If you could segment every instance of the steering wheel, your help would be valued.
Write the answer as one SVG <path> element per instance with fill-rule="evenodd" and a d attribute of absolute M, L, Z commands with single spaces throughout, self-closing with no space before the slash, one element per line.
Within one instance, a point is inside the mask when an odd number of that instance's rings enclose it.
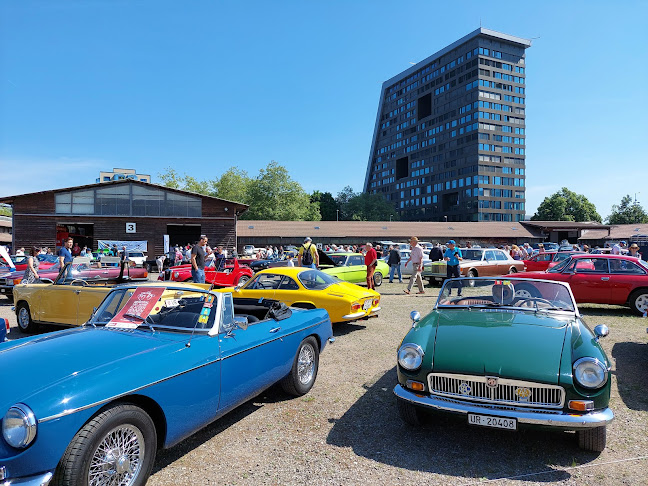
<path fill-rule="evenodd" d="M 534 297 L 518 297 L 520 300 L 519 305 L 522 305 L 526 303 L 531 303 L 538 302 L 542 303 L 547 304 L 551 307 L 554 307 L 554 304 L 546 299 Z"/>
<path fill-rule="evenodd" d="M 70 282 L 70 285 L 76 285 L 77 282 L 80 282 L 83 287 L 88 286 L 88 284 L 85 280 L 79 279 L 75 279 Z"/>

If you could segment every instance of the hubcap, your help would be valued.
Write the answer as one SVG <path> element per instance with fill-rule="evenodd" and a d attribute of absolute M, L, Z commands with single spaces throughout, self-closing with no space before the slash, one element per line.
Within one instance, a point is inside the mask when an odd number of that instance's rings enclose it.
<path fill-rule="evenodd" d="M 645 312 L 648 308 L 648 294 L 640 294 L 635 301 L 635 305 L 638 310 L 642 312 Z"/>
<path fill-rule="evenodd" d="M 314 348 L 309 344 L 304 344 L 300 350 L 298 361 L 298 379 L 304 385 L 309 383 L 313 378 L 315 366 L 314 361 Z"/>
<path fill-rule="evenodd" d="M 531 293 L 527 290 L 519 290 L 515 292 L 515 294 L 517 297 L 528 298 L 532 298 L 532 297 Z"/>
<path fill-rule="evenodd" d="M 26 329 L 29 325 L 30 315 L 29 317 L 29 312 L 25 307 L 21 307 L 19 311 L 18 318 L 18 323 L 22 329 Z"/>
<path fill-rule="evenodd" d="M 128 424 L 118 426 L 109 431 L 100 442 L 91 459 L 87 483 L 91 486 L 128 486 L 133 484 L 141 471 L 145 448 L 143 433 L 133 425 Z"/>

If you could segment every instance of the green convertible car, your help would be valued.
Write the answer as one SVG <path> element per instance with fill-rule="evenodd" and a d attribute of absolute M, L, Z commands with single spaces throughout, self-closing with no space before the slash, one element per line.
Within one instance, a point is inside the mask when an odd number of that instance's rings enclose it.
<path fill-rule="evenodd" d="M 606 425 L 615 417 L 608 406 L 610 398 L 610 363 L 598 340 L 608 334 L 607 326 L 599 325 L 592 332 L 581 318 L 569 286 L 561 282 L 499 277 L 473 279 L 474 287 L 463 287 L 461 278 L 447 280 L 431 313 L 421 319 L 418 312 L 412 312 L 413 326 L 399 346 L 397 361 L 398 385 L 394 388 L 401 416 L 408 424 L 419 425 L 425 410 L 464 415 L 468 425 L 514 430 L 527 426 L 577 432 L 580 448 L 601 452 L 606 446 Z"/>
<path fill-rule="evenodd" d="M 320 252 L 320 270 L 339 279 L 353 283 L 366 283 L 367 268 L 364 262 L 364 256 L 358 253 L 344 252 L 340 252 L 328 253 Z M 383 261 L 379 259 L 374 275 L 374 284 L 379 287 L 382 283 L 384 276 L 388 276 L 389 272 L 389 266 Z"/>

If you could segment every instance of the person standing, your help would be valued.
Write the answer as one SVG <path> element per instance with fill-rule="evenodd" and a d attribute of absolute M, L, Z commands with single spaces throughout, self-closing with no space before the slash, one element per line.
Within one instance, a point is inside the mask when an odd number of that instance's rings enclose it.
<path fill-rule="evenodd" d="M 387 262 L 390 268 L 389 277 L 389 282 L 393 283 L 394 274 L 398 272 L 399 283 L 403 283 L 401 270 L 400 266 L 401 260 L 401 256 L 399 251 L 393 246 L 395 245 L 390 245 L 388 258 Z"/>
<path fill-rule="evenodd" d="M 124 262 L 127 266 L 129 263 L 129 253 L 125 245 L 122 245 L 122 250 L 120 254 L 120 263 L 122 267 L 124 264 Z"/>
<path fill-rule="evenodd" d="M 35 247 L 32 247 L 31 254 L 28 258 L 27 263 L 27 267 L 25 271 L 23 276 L 22 283 L 26 284 L 30 284 L 35 282 L 39 280 L 38 270 L 39 268 L 39 261 L 37 256 L 39 249 Z"/>
<path fill-rule="evenodd" d="M 205 283 L 205 252 L 204 248 L 207 243 L 208 239 L 206 235 L 201 235 L 198 244 L 194 245 L 191 251 L 190 261 L 192 266 L 192 274 L 193 282 L 198 283 Z"/>
<path fill-rule="evenodd" d="M 165 255 L 161 255 L 156 258 L 156 264 L 158 272 L 158 273 L 162 273 L 164 264 L 164 259 L 165 261 L 166 257 Z"/>
<path fill-rule="evenodd" d="M 632 243 L 629 248 L 629 256 L 634 257 L 642 260 L 642 256 L 640 252 L 639 254 L 639 247 L 636 243 Z"/>
<path fill-rule="evenodd" d="M 451 240 L 446 243 L 447 248 L 444 254 L 444 259 L 447 264 L 447 278 L 460 278 L 459 262 L 463 260 L 461 250 L 457 248 L 454 240 Z M 461 281 L 458 281 L 458 296 L 462 296 L 462 286 Z M 450 289 L 448 294 L 450 296 Z"/>
<path fill-rule="evenodd" d="M 366 282 L 369 289 L 375 290 L 374 273 L 377 266 L 377 260 L 378 258 L 376 250 L 373 247 L 372 243 L 368 242 L 365 244 L 366 253 L 364 257 L 365 265 L 367 269 Z"/>
<path fill-rule="evenodd" d="M 418 294 L 425 294 L 421 273 L 423 270 L 423 250 L 418 244 L 418 238 L 414 236 L 410 238 L 410 245 L 411 249 L 410 256 L 405 264 L 405 268 L 412 261 L 413 269 L 408 286 L 409 287 L 403 291 L 407 294 L 410 294 L 412 288 L 415 280 L 419 290 Z"/>
<path fill-rule="evenodd" d="M 73 239 L 69 236 L 65 241 L 63 246 L 61 248 L 58 253 L 58 257 L 59 263 L 60 268 L 63 268 L 65 264 L 73 261 L 73 257 L 71 251 L 70 251 L 72 247 L 73 243 Z"/>
<path fill-rule="evenodd" d="M 443 251 L 442 251 L 440 243 L 437 242 L 430 252 L 429 258 L 432 262 L 439 261 L 443 260 Z"/>
<path fill-rule="evenodd" d="M 316 269 L 319 265 L 319 255 L 317 251 L 317 247 L 313 245 L 311 237 L 306 237 L 302 246 L 299 250 L 298 257 L 298 265 L 304 267 L 308 267 Z"/>

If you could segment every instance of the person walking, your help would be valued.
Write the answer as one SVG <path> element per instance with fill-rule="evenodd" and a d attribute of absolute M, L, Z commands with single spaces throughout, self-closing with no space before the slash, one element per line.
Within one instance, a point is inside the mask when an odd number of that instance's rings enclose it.
<path fill-rule="evenodd" d="M 370 289 L 375 290 L 374 273 L 377 266 L 377 260 L 378 258 L 376 250 L 373 247 L 372 243 L 367 242 L 365 246 L 366 252 L 364 258 L 367 271 L 366 279 L 367 287 Z"/>
<path fill-rule="evenodd" d="M 30 284 L 35 282 L 39 280 L 38 270 L 39 266 L 39 261 L 37 257 L 39 249 L 35 247 L 32 247 L 31 254 L 28 258 L 27 263 L 27 267 L 24 273 L 22 281 L 23 284 Z"/>
<path fill-rule="evenodd" d="M 63 246 L 61 248 L 58 253 L 58 257 L 59 263 L 60 268 L 63 268 L 65 264 L 73 261 L 73 257 L 71 251 L 73 243 L 73 239 L 69 236 L 65 241 Z"/>
<path fill-rule="evenodd" d="M 317 247 L 313 245 L 311 237 L 306 237 L 302 246 L 300 247 L 298 255 L 298 266 L 309 267 L 315 269 L 319 266 L 319 255 L 317 251 Z"/>
<path fill-rule="evenodd" d="M 410 245 L 411 249 L 410 256 L 405 264 L 405 268 L 411 261 L 413 269 L 408 286 L 409 287 L 403 291 L 409 295 L 415 281 L 419 290 L 418 294 L 425 294 L 421 273 L 423 270 L 423 250 L 418 244 L 418 238 L 414 236 L 410 238 Z"/>
<path fill-rule="evenodd" d="M 207 243 L 208 239 L 206 235 L 201 235 L 200 239 L 198 244 L 194 245 L 191 251 L 192 279 L 196 283 L 205 283 L 205 252 L 204 248 Z"/>
<path fill-rule="evenodd" d="M 457 248 L 454 240 L 451 240 L 446 243 L 447 248 L 444 254 L 444 260 L 446 261 L 447 271 L 447 278 L 460 278 L 459 262 L 463 260 L 461 250 Z M 457 281 L 458 292 L 458 296 L 462 296 L 462 285 L 461 281 Z M 450 295 L 451 288 L 449 289 L 448 297 Z"/>
<path fill-rule="evenodd" d="M 394 276 L 397 271 L 398 274 L 399 283 L 403 283 L 401 270 L 400 265 L 401 261 L 401 257 L 400 252 L 396 249 L 394 245 L 390 245 L 389 250 L 389 254 L 387 262 L 390 268 L 389 275 L 389 282 L 393 283 Z"/>

